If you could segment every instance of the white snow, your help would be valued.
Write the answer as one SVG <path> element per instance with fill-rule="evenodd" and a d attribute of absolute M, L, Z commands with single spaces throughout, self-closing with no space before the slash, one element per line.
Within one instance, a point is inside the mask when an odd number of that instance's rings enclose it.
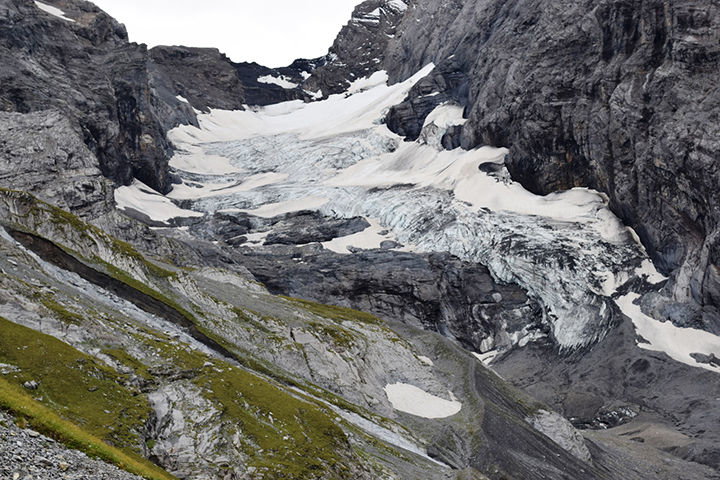
<path fill-rule="evenodd" d="M 196 145 L 200 143 L 232 141 L 255 137 L 295 133 L 304 139 L 314 139 L 364 130 L 376 127 L 386 110 L 402 101 L 415 83 L 429 74 L 434 68 L 434 64 L 429 64 L 414 76 L 404 82 L 389 86 L 383 84 L 347 97 L 343 94 L 332 95 L 326 100 L 307 104 L 299 100 L 281 103 L 253 110 L 237 111 L 214 110 L 198 117 L 200 128 L 188 125 L 175 128 L 169 132 L 169 138 L 177 145 Z"/>
<path fill-rule="evenodd" d="M 473 356 L 474 356 L 481 362 L 485 365 L 489 366 L 499 353 L 497 350 L 492 350 L 483 354 L 475 352 L 472 352 Z"/>
<path fill-rule="evenodd" d="M 344 254 L 351 254 L 350 247 L 365 249 L 375 249 L 380 248 L 381 242 L 393 239 L 388 235 L 381 235 L 380 232 L 388 230 L 379 224 L 376 219 L 367 219 L 370 226 L 361 232 L 341 237 L 322 243 L 325 248 L 334 252 Z"/>
<path fill-rule="evenodd" d="M 625 315 L 630 318 L 635 326 L 637 334 L 650 343 L 639 343 L 638 346 L 647 350 L 663 352 L 675 360 L 694 367 L 699 367 L 720 373 L 720 368 L 706 364 L 700 363 L 690 356 L 693 353 L 701 353 L 707 355 L 713 354 L 720 358 L 720 337 L 699 329 L 677 327 L 670 322 L 660 322 L 644 314 L 635 302 L 640 296 L 636 293 L 629 293 L 615 300 L 617 304 Z"/>
<path fill-rule="evenodd" d="M 456 414 L 462 409 L 462 404 L 451 395 L 451 400 L 447 400 L 430 394 L 419 388 L 410 384 L 398 383 L 386 385 L 384 389 L 389 400 L 395 409 L 412 415 L 430 419 L 446 418 Z"/>
<path fill-rule="evenodd" d="M 387 3 L 388 6 L 396 11 L 401 12 L 402 12 L 406 11 L 408 7 L 407 5 L 404 1 L 400 0 L 388 0 Z"/>
<path fill-rule="evenodd" d="M 135 180 L 130 186 L 123 186 L 116 189 L 114 195 L 117 206 L 120 210 L 132 209 L 144 214 L 156 221 L 165 222 L 173 218 L 203 217 L 203 213 L 189 210 L 182 209 L 176 205 L 169 199 L 154 190 L 138 180 Z"/>
<path fill-rule="evenodd" d="M 386 84 L 389 78 L 386 71 L 378 71 L 367 77 L 361 78 L 353 81 L 347 91 L 347 93 L 352 94 L 358 93 L 378 86 Z"/>
<path fill-rule="evenodd" d="M 190 103 L 187 99 L 180 95 L 177 95 L 176 98 L 178 100 L 181 102 L 188 104 L 190 104 Z"/>
<path fill-rule="evenodd" d="M 298 87 L 298 83 L 294 83 L 287 79 L 287 77 L 283 76 L 276 77 L 271 75 L 267 75 L 258 78 L 257 81 L 261 83 L 269 84 L 273 84 L 281 87 L 285 89 L 293 89 Z"/>
<path fill-rule="evenodd" d="M 65 16 L 65 12 L 58 8 L 44 3 L 36 0 L 35 4 L 39 9 L 56 17 L 75 24 L 75 20 L 69 18 Z"/>
<path fill-rule="evenodd" d="M 463 118 L 464 109 L 461 106 L 448 103 L 444 103 L 435 108 L 426 118 L 424 124 L 425 127 L 431 124 L 433 124 L 441 128 L 446 128 L 453 126 L 464 125 L 468 120 Z M 429 96 L 437 95 L 437 93 L 428 95 Z"/>
<path fill-rule="evenodd" d="M 389 108 L 403 101 L 412 87 L 435 68 L 430 64 L 408 80 L 387 86 L 387 74 L 381 71 L 353 83 L 348 91 L 313 103 L 295 101 L 241 111 L 214 110 L 198 116 L 200 127 L 184 126 L 172 130 L 168 136 L 179 150 L 217 157 L 204 167 L 199 160 L 174 160 L 174 164 L 221 171 L 229 165 L 243 173 L 226 178 L 203 180 L 199 189 L 191 185 L 178 186 L 170 197 L 192 199 L 193 208 L 208 212 L 238 211 L 267 216 L 303 209 L 315 209 L 328 216 L 346 218 L 360 216 L 374 221 L 372 229 L 325 243 L 326 247 L 345 254 L 348 246 L 375 248 L 381 243 L 380 224 L 391 233 L 387 236 L 419 252 L 448 252 L 464 260 L 486 264 L 498 280 L 520 284 L 546 305 L 553 334 L 563 348 L 585 345 L 603 335 L 615 288 L 639 273 L 634 268 L 648 256 L 632 234 L 609 210 L 606 196 L 583 187 L 539 197 L 512 180 L 504 165 L 507 149 L 484 147 L 471 150 L 444 150 L 435 143 L 448 127 L 464 123 L 461 106 L 443 103 L 431 113 L 419 142 L 404 142 L 381 122 Z M 533 341 L 526 333 L 510 336 L 516 342 Z M 275 177 L 251 177 L 273 173 Z"/>
<path fill-rule="evenodd" d="M 179 151 L 174 154 L 170 161 L 170 166 L 176 169 L 191 173 L 209 175 L 221 175 L 241 172 L 241 170 L 231 165 L 230 161 L 225 157 L 214 155 L 209 155 L 196 148 L 190 147 L 193 150 Z"/>
<path fill-rule="evenodd" d="M 327 198 L 311 196 L 299 199 L 267 204 L 255 209 L 238 209 L 237 212 L 246 213 L 260 217 L 266 218 L 270 218 L 288 213 L 305 210 L 316 210 L 328 202 Z"/>
<path fill-rule="evenodd" d="M 644 259 L 640 267 L 636 271 L 637 275 L 652 284 L 656 284 L 664 281 L 668 279 L 668 278 L 658 272 L 650 259 Z"/>

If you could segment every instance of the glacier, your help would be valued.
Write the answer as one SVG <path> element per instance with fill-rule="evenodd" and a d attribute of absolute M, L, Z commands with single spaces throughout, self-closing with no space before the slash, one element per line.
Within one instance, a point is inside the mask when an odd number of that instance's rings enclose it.
<path fill-rule="evenodd" d="M 184 125 L 171 130 L 168 136 L 178 151 L 170 163 L 182 180 L 167 196 L 184 209 L 211 215 L 217 212 L 242 212 L 266 218 L 299 210 L 314 210 L 333 218 L 365 217 L 372 226 L 365 232 L 323 244 L 333 252 L 350 253 L 350 247 L 377 248 L 383 239 L 398 241 L 406 252 L 448 252 L 464 260 L 486 264 L 496 280 L 520 284 L 545 307 L 544 320 L 561 351 L 584 347 L 602 339 L 622 314 L 616 299 L 619 286 L 638 279 L 648 288 L 655 288 L 647 279 L 659 277 L 638 237 L 609 210 L 607 196 L 583 187 L 539 197 L 512 180 L 503 163 L 509 150 L 487 146 L 471 150 L 443 150 L 440 140 L 450 127 L 464 123 L 460 105 L 442 104 L 428 116 L 419 140 L 407 143 L 382 123 L 389 108 L 403 100 L 414 84 L 434 70 L 432 63 L 407 80 L 390 86 L 383 71 L 354 82 L 346 92 L 311 103 L 293 101 L 240 111 L 213 110 L 198 116 L 199 127 Z M 525 329 L 512 335 L 513 343 L 523 345 L 544 335 Z M 254 234 L 252 245 L 261 245 L 264 234 Z M 482 354 L 495 350 L 491 341 Z"/>

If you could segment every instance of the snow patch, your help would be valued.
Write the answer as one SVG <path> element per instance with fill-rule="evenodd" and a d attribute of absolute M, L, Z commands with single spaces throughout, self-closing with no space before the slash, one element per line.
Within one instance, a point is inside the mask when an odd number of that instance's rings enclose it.
<path fill-rule="evenodd" d="M 367 77 L 361 78 L 353 81 L 347 91 L 347 93 L 352 94 L 358 93 L 387 83 L 389 77 L 386 71 L 378 71 Z"/>
<path fill-rule="evenodd" d="M 448 103 L 444 103 L 435 108 L 426 118 L 423 127 L 433 124 L 440 128 L 446 129 L 452 126 L 457 126 L 464 125 L 467 121 L 467 119 L 463 118 L 464 108 L 461 106 Z M 430 95 L 438 95 L 436 93 Z"/>
<path fill-rule="evenodd" d="M 394 409 L 416 416 L 431 419 L 447 418 L 456 414 L 461 410 L 462 404 L 451 395 L 451 400 L 447 400 L 430 394 L 415 386 L 403 383 L 387 384 L 384 389 L 388 398 Z"/>
<path fill-rule="evenodd" d="M 154 190 L 138 180 L 134 180 L 130 186 L 123 186 L 116 189 L 114 193 L 114 197 L 118 208 L 122 210 L 132 209 L 146 215 L 151 219 L 155 221 L 164 222 L 174 218 L 181 218 L 202 217 L 203 213 L 180 208 L 169 199 Z"/>
<path fill-rule="evenodd" d="M 655 284 L 660 283 L 667 280 L 668 278 L 657 271 L 654 265 L 651 260 L 645 258 L 642 262 L 640 267 L 636 270 L 636 274 L 640 277 L 645 279 L 648 283 Z"/>
<path fill-rule="evenodd" d="M 398 12 L 405 12 L 408 8 L 408 6 L 404 1 L 400 0 L 388 0 L 386 4 L 387 4 L 387 6 L 394 10 Z"/>
<path fill-rule="evenodd" d="M 498 355 L 500 352 L 497 350 L 492 350 L 483 354 L 475 352 L 472 352 L 473 357 L 474 356 L 481 362 L 486 366 L 489 366 L 492 362 Z"/>
<path fill-rule="evenodd" d="M 299 85 L 290 81 L 287 77 L 283 76 L 276 77 L 271 75 L 267 75 L 258 78 L 257 81 L 260 83 L 269 84 L 273 84 L 281 87 L 285 89 L 293 89 L 298 87 Z"/>
<path fill-rule="evenodd" d="M 271 218 L 288 213 L 306 210 L 316 210 L 328 202 L 328 198 L 316 197 L 306 197 L 300 199 L 267 204 L 255 209 L 246 209 L 226 210 L 242 213 L 246 213 L 264 218 Z"/>
<path fill-rule="evenodd" d="M 342 254 L 351 254 L 351 247 L 363 249 L 376 249 L 381 248 L 381 242 L 392 239 L 386 234 L 380 234 L 384 231 L 387 232 L 387 230 L 379 224 L 377 220 L 373 219 L 366 219 L 371 226 L 362 231 L 357 233 L 341 237 L 322 243 L 323 247 L 334 252 Z"/>
<path fill-rule="evenodd" d="M 65 12 L 58 8 L 44 3 L 36 0 L 34 3 L 39 9 L 56 17 L 75 24 L 75 20 L 72 19 L 65 16 Z"/>
<path fill-rule="evenodd" d="M 647 350 L 663 352 L 673 359 L 691 366 L 702 368 L 716 372 L 720 372 L 720 367 L 697 362 L 690 354 L 698 353 L 720 357 L 720 337 L 702 330 L 678 327 L 669 322 L 661 322 L 644 314 L 636 302 L 641 296 L 636 293 L 629 293 L 616 299 L 617 304 L 625 315 L 631 319 L 635 327 L 637 334 L 650 343 L 638 343 L 639 347 Z"/>

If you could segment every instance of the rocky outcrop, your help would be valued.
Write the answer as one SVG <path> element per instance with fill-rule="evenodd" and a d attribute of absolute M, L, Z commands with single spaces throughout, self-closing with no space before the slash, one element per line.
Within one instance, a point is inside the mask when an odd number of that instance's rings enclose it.
<path fill-rule="evenodd" d="M 305 84 L 306 89 L 315 92 L 320 92 L 325 96 L 345 91 L 352 81 L 368 76 L 377 71 L 383 69 L 384 52 L 398 32 L 398 27 L 408 7 L 407 3 L 402 0 L 369 0 L 356 7 L 348 24 L 343 27 L 325 58 L 326 64 L 317 69 Z"/>
<path fill-rule="evenodd" d="M 273 292 L 334 304 L 342 305 L 376 314 L 385 319 L 400 321 L 454 338 L 473 351 L 484 353 L 496 349 L 504 350 L 547 333 L 542 325 L 542 308 L 518 286 L 496 283 L 485 266 L 462 261 L 448 254 L 417 254 L 383 250 L 359 251 L 352 255 L 340 255 L 309 247 L 304 249 L 248 249 L 243 251 L 243 264 Z M 279 268 L 286 274 L 277 275 Z"/>
<path fill-rule="evenodd" d="M 60 111 L 81 128 L 84 142 L 97 157 L 100 169 L 105 176 L 119 183 L 129 183 L 134 176 L 161 192 L 168 192 L 171 183 L 167 162 L 169 147 L 164 131 L 154 112 L 147 68 L 148 55 L 145 46 L 129 43 L 124 27 L 89 2 L 63 1 L 55 5 L 64 10 L 64 18 L 44 11 L 33 2 L 22 0 L 5 0 L 0 8 L 0 60 L 3 66 L 0 76 L 0 110 L 27 113 L 53 108 Z"/>
<path fill-rule="evenodd" d="M 151 63 L 150 68 L 154 75 L 154 83 L 160 90 L 172 93 L 168 99 L 171 103 L 187 101 L 195 109 L 206 112 L 210 109 L 242 110 L 248 105 L 267 105 L 292 100 L 307 100 L 311 97 L 300 86 L 322 60 L 298 60 L 287 67 L 273 69 L 254 63 L 235 63 L 218 50 L 211 48 L 196 48 L 169 46 L 158 46 L 150 50 Z M 172 118 L 167 126 L 167 130 L 179 124 L 193 123 L 181 117 Z"/>
<path fill-rule="evenodd" d="M 84 143 L 78 124 L 74 125 L 57 109 L 26 114 L 0 112 L 0 186 L 30 192 L 48 202 L 84 215 L 96 216 L 106 209 L 111 195 L 110 185 L 98 169 L 96 158 Z"/>
<path fill-rule="evenodd" d="M 425 96 L 434 92 L 463 104 L 468 122 L 444 143 L 449 147 L 459 145 L 469 148 L 484 144 L 510 147 L 507 164 L 513 177 L 535 193 L 545 193 L 586 185 L 609 194 L 612 209 L 638 233 L 657 264 L 665 273 L 674 272 L 671 290 L 677 302 L 692 302 L 681 316 L 699 326 L 718 326 L 720 283 L 718 250 L 720 216 L 715 194 L 720 177 L 718 166 L 718 109 L 720 94 L 714 80 L 720 61 L 718 38 L 720 11 L 712 2 L 650 0 L 642 2 L 615 0 L 552 3 L 529 0 L 514 2 L 439 2 L 415 0 L 405 14 L 394 38 L 387 41 L 379 67 L 388 70 L 394 80 L 405 79 L 430 61 L 438 65 L 434 73 L 415 88 L 406 101 L 389 113 L 388 126 L 412 139 L 437 100 Z M 359 32 L 348 38 L 337 39 L 348 47 L 363 38 Z M 358 10 L 373 8 L 377 2 L 368 0 Z M 362 67 L 366 64 L 361 60 L 346 68 Z"/>

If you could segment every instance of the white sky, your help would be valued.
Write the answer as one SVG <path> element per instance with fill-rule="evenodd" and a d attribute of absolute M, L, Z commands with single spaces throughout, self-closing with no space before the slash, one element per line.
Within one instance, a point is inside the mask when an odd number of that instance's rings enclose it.
<path fill-rule="evenodd" d="M 272 67 L 286 66 L 297 58 L 315 58 L 325 54 L 342 26 L 348 22 L 353 8 L 362 0 L 91 0 L 96 4 L 124 24 L 127 28 L 131 41 L 152 45 L 182 45 L 196 47 L 217 47 L 235 61 L 256 61 L 261 64 Z"/>

